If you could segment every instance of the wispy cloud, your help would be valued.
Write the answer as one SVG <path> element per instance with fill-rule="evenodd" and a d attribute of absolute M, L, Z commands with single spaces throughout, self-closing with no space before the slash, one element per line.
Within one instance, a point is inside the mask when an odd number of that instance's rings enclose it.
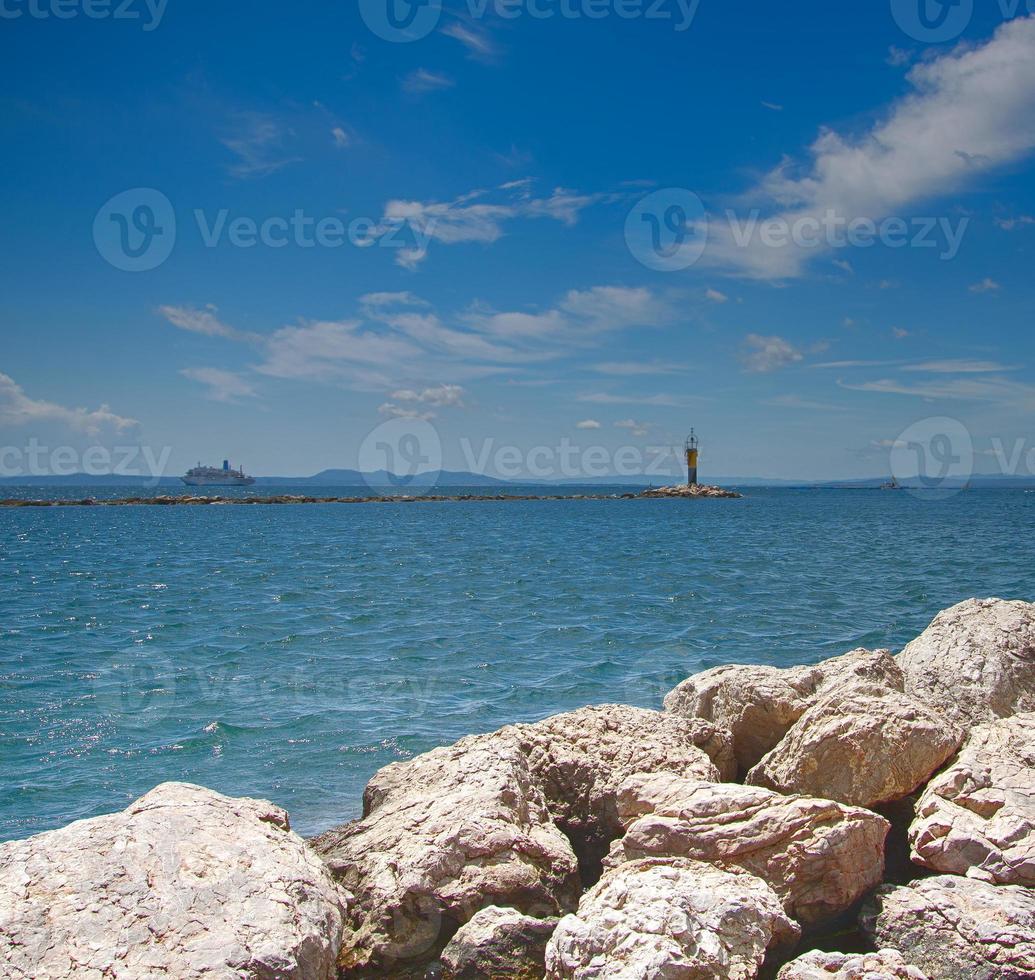
<path fill-rule="evenodd" d="M 602 428 L 602 424 L 598 420 L 592 419 L 585 419 L 576 423 L 576 428 L 582 430 L 598 430 Z"/>
<path fill-rule="evenodd" d="M 986 278 L 978 282 L 973 284 L 969 287 L 969 291 L 976 294 L 992 293 L 997 292 L 1001 289 L 1001 284 L 990 278 Z"/>
<path fill-rule="evenodd" d="M 20 385 L 7 375 L 0 372 L 0 425 L 18 426 L 47 423 L 57 423 L 75 432 L 94 437 L 101 435 L 104 430 L 122 432 L 140 424 L 137 420 L 115 414 L 105 403 L 92 410 L 81 408 L 70 408 L 54 402 L 29 397 Z"/>
<path fill-rule="evenodd" d="M 441 29 L 442 33 L 460 42 L 466 49 L 470 57 L 487 62 L 495 60 L 499 53 L 499 49 L 486 30 L 453 20 Z"/>
<path fill-rule="evenodd" d="M 747 196 L 774 210 L 769 215 L 791 226 L 803 219 L 821 219 L 828 211 L 850 218 L 880 219 L 897 214 L 919 202 L 961 190 L 983 175 L 1024 158 L 1035 148 L 1035 16 L 1017 18 L 1002 25 L 990 41 L 978 46 L 966 45 L 912 67 L 907 77 L 914 91 L 890 106 L 883 120 L 859 137 L 824 130 L 810 149 L 810 161 L 802 168 L 786 160 Z M 705 258 L 731 271 L 767 280 L 800 276 L 810 258 L 823 252 L 823 248 L 803 248 L 789 240 L 781 246 L 766 245 L 755 236 L 748 245 L 737 243 L 730 229 L 717 223 Z"/>
<path fill-rule="evenodd" d="M 909 371 L 945 374 L 971 374 L 998 373 L 1008 371 L 1019 370 L 1020 365 L 1006 365 L 993 361 L 966 359 L 946 359 L 907 364 L 902 369 Z"/>
<path fill-rule="evenodd" d="M 648 435 L 650 424 L 645 422 L 641 422 L 631 418 L 614 422 L 616 428 L 628 430 L 630 434 L 638 438 L 646 437 Z"/>
<path fill-rule="evenodd" d="M 237 159 L 227 167 L 233 177 L 246 178 L 266 176 L 302 159 L 285 149 L 284 144 L 289 133 L 285 126 L 273 116 L 257 112 L 241 112 L 235 114 L 226 134 L 220 139 L 222 143 Z"/>
<path fill-rule="evenodd" d="M 928 382 L 908 383 L 891 379 L 882 379 L 854 384 L 838 381 L 839 385 L 845 389 L 866 392 L 912 396 L 928 400 L 946 400 L 987 402 L 1011 407 L 1026 412 L 1035 411 L 1035 385 L 997 377 L 964 377 L 943 379 Z"/>
<path fill-rule="evenodd" d="M 435 91 L 439 91 L 453 87 L 455 84 L 454 80 L 444 74 L 433 72 L 423 68 L 419 68 L 403 77 L 400 83 L 403 90 L 411 94 L 422 94 Z"/>
<path fill-rule="evenodd" d="M 1035 225 L 1035 217 L 1027 215 L 1020 215 L 1016 217 L 1004 218 L 998 217 L 994 218 L 995 224 L 1001 229 L 1007 231 L 1011 231 L 1024 226 Z"/>
<path fill-rule="evenodd" d="M 228 325 L 217 317 L 217 308 L 210 304 L 200 309 L 188 306 L 161 305 L 156 311 L 175 327 L 185 331 L 213 337 L 221 337 L 226 339 L 252 341 L 259 339 L 256 334 L 238 330 Z"/>
<path fill-rule="evenodd" d="M 613 362 L 604 362 L 593 364 L 590 369 L 597 373 L 614 376 L 654 376 L 684 373 L 689 370 L 689 366 L 681 363 L 657 360 L 644 362 L 631 361 Z"/>
<path fill-rule="evenodd" d="M 508 183 L 494 191 L 476 190 L 447 202 L 425 202 L 399 199 L 387 201 L 382 222 L 396 228 L 401 222 L 420 230 L 422 241 L 434 240 L 444 245 L 467 243 L 491 244 L 503 236 L 505 224 L 516 219 L 548 218 L 569 225 L 575 224 L 582 210 L 605 197 L 601 195 L 580 194 L 558 187 L 547 196 L 537 197 L 531 193 L 527 181 Z M 426 259 L 427 245 L 397 250 L 396 262 L 407 268 L 414 268 Z"/>
<path fill-rule="evenodd" d="M 623 395 L 604 392 L 595 392 L 580 395 L 576 400 L 586 403 L 609 405 L 643 405 L 655 407 L 685 407 L 688 401 L 687 397 L 680 397 L 665 393 L 660 393 L 649 396 Z"/>
<path fill-rule="evenodd" d="M 180 374 L 207 387 L 206 396 L 212 400 L 227 403 L 237 403 L 243 399 L 255 397 L 257 393 L 253 385 L 238 373 L 211 367 L 183 369 Z"/>
<path fill-rule="evenodd" d="M 746 371 L 750 373 L 768 373 L 801 361 L 804 357 L 803 353 L 782 336 L 768 336 L 752 333 L 745 338 L 740 351 L 740 359 Z"/>

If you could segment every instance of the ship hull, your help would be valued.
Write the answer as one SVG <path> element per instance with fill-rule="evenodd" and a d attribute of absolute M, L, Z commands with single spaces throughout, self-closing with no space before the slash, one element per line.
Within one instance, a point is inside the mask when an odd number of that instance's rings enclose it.
<path fill-rule="evenodd" d="M 181 477 L 183 483 L 189 486 L 249 486 L 255 483 L 254 477 L 218 477 L 214 478 L 200 477 Z"/>

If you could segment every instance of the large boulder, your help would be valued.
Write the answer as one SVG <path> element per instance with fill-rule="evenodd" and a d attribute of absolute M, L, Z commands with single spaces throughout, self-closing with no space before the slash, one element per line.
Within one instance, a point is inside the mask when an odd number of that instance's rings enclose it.
<path fill-rule="evenodd" d="M 443 980 L 496 980 L 503 977 L 509 980 L 542 980 L 545 970 L 545 947 L 557 925 L 558 919 L 538 919 L 527 916 L 514 909 L 491 906 L 481 910 L 459 929 L 444 949 L 441 956 Z"/>
<path fill-rule="evenodd" d="M 303 840 L 290 830 L 286 812 L 266 801 L 229 798 L 201 787 L 180 783 L 163 783 L 119 813 L 78 821 L 63 828 L 0 846 L 0 959 L 3 976 L 12 980 L 80 980 L 93 977 L 109 980 L 245 980 L 329 980 L 334 977 L 347 898 Z"/>
<path fill-rule="evenodd" d="M 916 816 L 909 833 L 913 860 L 936 871 L 964 875 L 1000 884 L 1035 886 L 1035 713 L 1027 713 L 976 727 L 958 757 L 927 785 L 916 806 Z"/>
<path fill-rule="evenodd" d="M 777 975 L 777 980 L 928 980 L 927 976 L 919 969 L 908 964 L 900 952 L 892 948 L 878 951 L 860 954 L 845 954 L 833 952 L 813 951 L 784 965 Z"/>
<path fill-rule="evenodd" d="M 903 690 L 903 674 L 888 650 L 869 651 L 861 648 L 814 665 L 782 669 L 763 665 L 728 665 L 709 670 L 686 679 L 665 697 L 665 710 L 673 713 L 711 721 L 733 733 L 735 757 L 742 772 L 747 771 L 775 746 L 812 704 L 826 693 L 858 686 Z"/>
<path fill-rule="evenodd" d="M 902 650 L 897 659 L 905 677 L 905 690 L 931 705 L 959 724 L 967 727 L 1023 712 L 1035 711 L 1035 604 L 997 599 L 971 599 L 939 613 L 928 628 Z"/>
<path fill-rule="evenodd" d="M 1035 977 L 1035 892 L 1018 886 L 997 886 L 973 879 L 954 876 L 938 876 L 915 882 L 908 886 L 887 886 L 880 888 L 860 918 L 861 925 L 878 946 L 898 949 L 909 962 L 936 980 L 1018 980 Z"/>
<path fill-rule="evenodd" d="M 851 689 L 826 696 L 806 711 L 777 746 L 748 773 L 745 782 L 785 793 L 800 793 L 869 808 L 901 799 L 919 787 L 954 753 L 962 740 L 962 732 L 937 712 L 913 698 L 892 690 L 878 692 L 862 689 Z"/>
<path fill-rule="evenodd" d="M 404 762 L 393 764 L 375 775 L 366 798 L 367 817 L 316 837 L 311 843 L 355 899 L 351 907 L 340 965 L 343 970 L 387 971 L 433 960 L 458 927 L 487 905 L 508 906 L 534 916 L 558 915 L 575 907 L 580 889 L 576 858 L 566 838 L 552 823 L 546 803 L 531 773 L 527 757 L 514 737 L 500 734 L 493 737 L 475 736 Z"/>
<path fill-rule="evenodd" d="M 714 781 L 732 778 L 735 772 L 730 734 L 708 721 L 684 718 L 650 710 L 620 705 L 601 705 L 561 714 L 537 723 L 512 726 L 502 730 L 499 737 L 515 736 L 527 757 L 533 778 L 543 793 L 553 819 L 573 843 L 588 884 L 599 876 L 599 865 L 609 845 L 624 829 L 617 812 L 618 789 L 629 776 L 643 772 L 665 772 Z"/>
<path fill-rule="evenodd" d="M 699 862 L 682 859 L 648 859 L 625 863 L 606 872 L 599 882 L 583 896 L 577 913 L 563 917 L 546 949 L 547 980 L 711 980 L 748 980 L 757 976 L 769 948 L 793 945 L 801 930 L 787 917 L 776 894 L 760 879 L 742 871 L 727 871 Z"/>
<path fill-rule="evenodd" d="M 711 784 L 663 774 L 633 777 L 625 783 L 619 798 L 619 815 L 631 822 L 623 839 L 615 843 L 607 864 L 650 857 L 686 857 L 727 869 L 742 868 L 767 882 L 780 898 L 787 913 L 802 924 L 815 924 L 844 912 L 881 881 L 884 867 L 884 841 L 890 825 L 881 816 L 859 807 L 849 807 L 827 800 L 798 796 L 784 796 L 765 789 L 728 784 Z"/>

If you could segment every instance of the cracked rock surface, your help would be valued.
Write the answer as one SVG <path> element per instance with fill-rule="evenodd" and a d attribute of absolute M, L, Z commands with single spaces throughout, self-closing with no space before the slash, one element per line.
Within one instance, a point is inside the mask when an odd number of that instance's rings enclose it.
<path fill-rule="evenodd" d="M 818 923 L 845 911 L 882 880 L 884 865 L 884 841 L 890 825 L 880 816 L 864 808 L 844 806 L 833 801 L 799 796 L 785 796 L 760 788 L 699 782 L 665 774 L 632 777 L 619 794 L 619 813 L 630 824 L 624 838 L 613 846 L 608 865 L 648 857 L 683 857 L 703 861 L 721 868 L 742 868 L 767 882 L 779 896 L 788 914 L 804 925 Z"/>
<path fill-rule="evenodd" d="M 811 666 L 780 668 L 763 665 L 731 665 L 714 668 L 688 678 L 665 696 L 665 709 L 672 713 L 709 720 L 733 733 L 735 757 L 741 771 L 747 771 L 775 746 L 807 709 L 826 693 L 858 685 L 903 691 L 903 673 L 888 650 L 869 651 L 861 648 Z"/>
<path fill-rule="evenodd" d="M 817 951 L 810 952 L 785 965 L 777 975 L 777 980 L 930 980 L 921 970 L 908 964 L 900 952 L 892 948 L 879 951 L 855 955 Z"/>
<path fill-rule="evenodd" d="M 332 980 L 347 898 L 306 843 L 289 829 L 286 812 L 266 801 L 229 798 L 203 788 L 183 783 L 163 783 L 120 813 L 83 820 L 27 839 L 0 845 L 0 960 L 3 976 L 12 980 L 246 980 Z"/>
<path fill-rule="evenodd" d="M 1018 886 L 994 885 L 973 879 L 947 875 L 920 880 L 908 886 L 887 886 L 880 888 L 860 918 L 863 929 L 872 936 L 878 946 L 898 949 L 908 962 L 935 980 L 1019 980 L 1035 976 L 1035 892 Z"/>
<path fill-rule="evenodd" d="M 968 600 L 939 613 L 923 633 L 904 648 L 897 658 L 905 678 L 905 690 L 934 707 L 959 724 L 968 727 L 1018 713 L 1035 711 L 1035 604 L 991 598 Z"/>
<path fill-rule="evenodd" d="M 385 975 L 396 967 L 433 960 L 459 925 L 487 905 L 508 906 L 539 917 L 563 913 L 576 906 L 580 889 L 575 856 L 568 841 L 551 821 L 547 805 L 533 778 L 525 755 L 513 734 L 498 733 L 490 737 L 476 736 L 384 768 L 372 779 L 365 797 L 367 817 L 320 835 L 311 842 L 355 900 L 350 911 L 340 963 L 342 970 L 371 970 Z"/>
<path fill-rule="evenodd" d="M 977 727 L 955 760 L 928 784 L 918 802 L 909 834 L 913 860 L 933 870 L 978 878 L 996 883 L 1035 886 L 1035 713 L 1026 713 Z"/>
<path fill-rule="evenodd" d="M 538 919 L 526 916 L 514 909 L 491 906 L 481 910 L 459 929 L 442 952 L 443 980 L 491 980 L 496 977 L 511 980 L 542 980 L 545 968 L 544 964 L 546 944 L 557 925 L 557 919 Z"/>
<path fill-rule="evenodd" d="M 628 862 L 606 872 L 599 882 L 582 897 L 577 913 L 563 917 L 546 949 L 547 980 L 710 980 L 749 980 L 757 976 L 769 948 L 794 944 L 801 930 L 785 913 L 776 894 L 760 879 L 743 871 L 727 871 L 687 859 L 648 859 Z"/>
<path fill-rule="evenodd" d="M 962 740 L 962 733 L 943 716 L 916 699 L 893 690 L 875 692 L 860 688 L 829 694 L 806 711 L 775 748 L 748 773 L 745 782 L 785 793 L 801 793 L 868 808 L 901 799 L 917 789 L 954 753 Z"/>

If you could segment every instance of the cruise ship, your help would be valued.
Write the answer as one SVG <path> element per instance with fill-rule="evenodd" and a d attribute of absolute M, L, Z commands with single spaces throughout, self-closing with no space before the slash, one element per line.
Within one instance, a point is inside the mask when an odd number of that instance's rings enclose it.
<path fill-rule="evenodd" d="M 248 486 L 254 484 L 254 478 L 246 475 L 242 468 L 232 469 L 228 460 L 224 460 L 221 468 L 206 466 L 199 464 L 187 472 L 182 478 L 183 482 L 189 486 Z"/>

